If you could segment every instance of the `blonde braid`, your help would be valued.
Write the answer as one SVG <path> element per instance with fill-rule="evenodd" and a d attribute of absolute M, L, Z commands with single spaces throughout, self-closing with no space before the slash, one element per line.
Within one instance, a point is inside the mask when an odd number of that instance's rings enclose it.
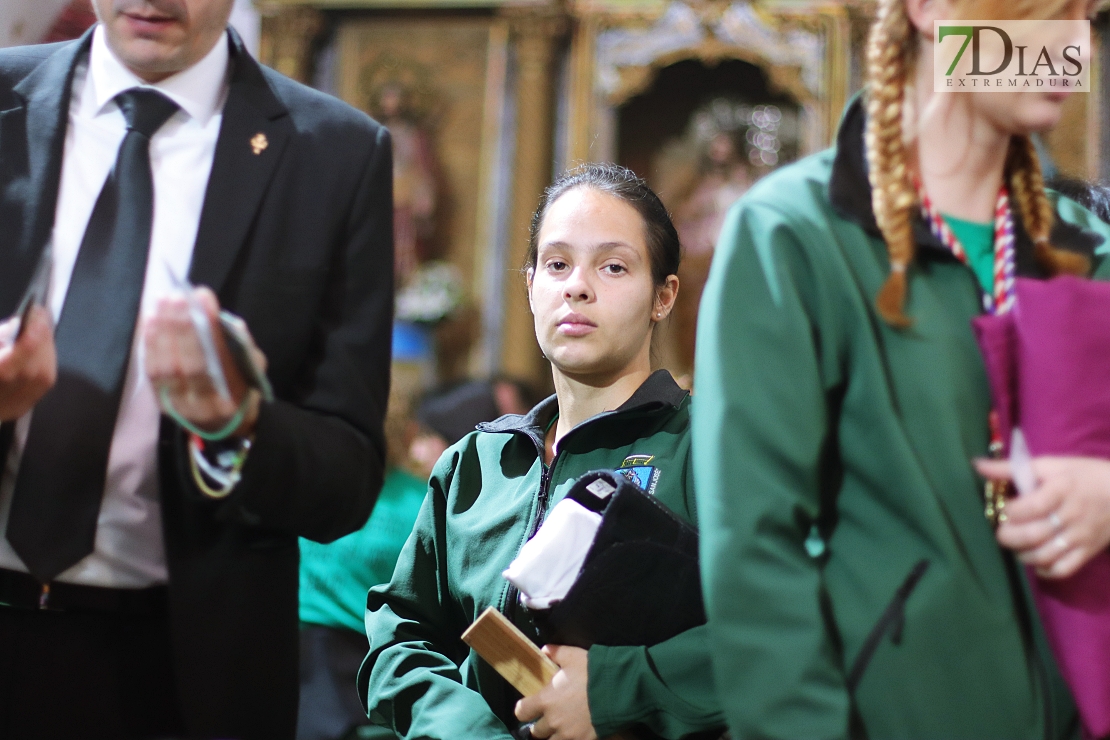
<path fill-rule="evenodd" d="M 1071 252 L 1054 248 L 1049 240 L 1055 216 L 1055 212 L 1045 190 L 1042 172 L 1034 144 L 1029 136 L 1015 136 L 1011 140 L 1007 158 L 1006 168 L 1010 181 L 1011 194 L 1017 206 L 1024 228 L 1034 242 L 1036 261 L 1051 276 L 1063 273 L 1085 276 L 1089 273 L 1090 263 L 1084 256 Z"/>
<path fill-rule="evenodd" d="M 880 0 L 877 15 L 869 37 L 867 59 L 867 116 L 865 143 L 872 193 L 872 206 L 878 226 L 887 244 L 891 270 L 876 298 L 876 310 L 889 325 L 903 329 L 912 323 L 904 311 L 907 291 L 907 272 L 914 256 L 913 217 L 917 199 L 910 177 L 903 135 L 903 112 L 906 82 L 910 74 L 915 50 L 912 27 L 902 0 Z"/>

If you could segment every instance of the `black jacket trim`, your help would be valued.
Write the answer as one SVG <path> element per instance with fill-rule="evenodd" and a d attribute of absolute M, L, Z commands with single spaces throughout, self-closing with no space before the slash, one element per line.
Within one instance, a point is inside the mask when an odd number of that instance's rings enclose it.
<path fill-rule="evenodd" d="M 862 94 L 849 104 L 838 133 L 835 158 L 828 187 L 828 195 L 833 208 L 843 217 L 858 224 L 870 235 L 882 238 L 872 208 L 872 189 L 869 181 L 864 142 L 866 116 Z M 1093 267 L 1097 263 L 1094 251 L 1104 240 L 1102 236 L 1057 217 L 1049 239 L 1056 247 L 1081 254 L 1089 259 Z M 1047 277 L 1035 259 L 1033 242 L 1022 225 L 1021 215 L 1016 204 L 1012 202 L 1015 230 L 1015 271 L 1018 276 L 1042 278 Z M 914 219 L 913 229 L 918 259 L 957 259 L 932 233 L 924 219 L 919 216 Z"/>
<path fill-rule="evenodd" d="M 905 607 L 909 598 L 929 567 L 929 560 L 920 560 L 915 565 L 895 593 L 887 607 L 865 640 L 846 678 L 846 685 L 849 692 L 854 693 L 860 682 L 867 667 L 885 636 L 890 634 L 893 645 L 900 645 L 905 622 Z"/>

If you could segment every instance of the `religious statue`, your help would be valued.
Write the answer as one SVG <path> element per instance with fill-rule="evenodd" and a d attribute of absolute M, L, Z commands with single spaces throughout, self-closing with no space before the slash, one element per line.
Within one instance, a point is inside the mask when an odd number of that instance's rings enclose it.
<path fill-rule="evenodd" d="M 704 147 L 699 177 L 693 182 L 688 191 L 675 205 L 674 222 L 687 256 L 712 253 L 726 214 L 732 204 L 750 188 L 753 179 L 747 163 L 741 159 L 732 133 L 721 131 L 713 135 Z"/>
<path fill-rule="evenodd" d="M 792 119 L 784 126 L 784 112 L 776 105 L 753 105 L 729 98 L 719 97 L 694 110 L 684 136 L 664 145 L 654 160 L 651 181 L 673 214 L 674 223 L 684 250 L 684 257 L 679 273 L 682 287 L 676 304 L 671 332 L 671 369 L 678 374 L 690 373 L 693 366 L 698 305 L 708 274 L 714 248 L 725 218 L 732 205 L 763 175 L 779 163 L 781 155 L 791 153 L 794 148 Z"/>
<path fill-rule="evenodd" d="M 366 78 L 371 88 L 370 113 L 390 130 L 393 143 L 393 165 L 395 276 L 399 285 L 404 285 L 421 263 L 436 256 L 433 241 L 435 236 L 439 183 L 432 136 L 428 128 L 426 105 L 422 105 L 413 98 L 427 97 L 420 70 L 388 58 L 366 72 Z"/>

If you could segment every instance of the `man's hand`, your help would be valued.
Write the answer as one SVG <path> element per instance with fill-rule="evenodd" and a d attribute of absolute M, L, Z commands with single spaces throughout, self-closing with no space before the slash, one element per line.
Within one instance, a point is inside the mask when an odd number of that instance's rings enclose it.
<path fill-rule="evenodd" d="M 561 669 L 547 686 L 533 696 L 520 700 L 515 707 L 515 716 L 522 721 L 534 721 L 531 733 L 536 738 L 559 740 L 597 740 L 597 735 L 592 724 L 587 694 L 588 671 L 588 651 L 576 647 L 547 645 L 542 649 Z"/>
<path fill-rule="evenodd" d="M 28 316 L 28 323 L 18 341 L 0 348 L 0 421 L 12 421 L 24 415 L 53 387 L 57 374 L 57 363 L 51 316 L 48 309 L 35 305 Z M 8 329 L 14 332 L 14 322 Z"/>
<path fill-rule="evenodd" d="M 166 390 L 169 401 L 177 413 L 202 430 L 215 432 L 225 427 L 235 415 L 243 401 L 247 397 L 247 409 L 242 422 L 233 434 L 237 436 L 248 436 L 253 432 L 260 408 L 260 394 L 249 386 L 228 350 L 218 318 L 220 308 L 216 296 L 208 288 L 198 288 L 193 293 L 207 315 L 212 337 L 218 353 L 231 397 L 227 400 L 219 395 L 208 374 L 204 352 L 189 313 L 189 302 L 184 296 L 161 299 L 154 315 L 146 319 L 144 325 L 145 369 L 153 387 L 160 397 L 162 389 Z M 265 368 L 265 358 L 253 343 L 250 349 L 260 367 Z"/>
<path fill-rule="evenodd" d="M 1006 520 L 999 525 L 996 536 L 1000 544 L 1015 551 L 1022 561 L 1034 567 L 1039 575 L 1048 578 L 1064 578 L 1073 574 L 1110 543 L 1110 461 L 1092 458 L 1068 457 L 1038 457 L 1031 462 L 1037 485 L 1032 492 L 1008 500 L 1005 509 Z M 1011 480 L 1010 464 L 1003 460 L 978 460 L 975 465 L 980 474 L 990 479 Z"/>

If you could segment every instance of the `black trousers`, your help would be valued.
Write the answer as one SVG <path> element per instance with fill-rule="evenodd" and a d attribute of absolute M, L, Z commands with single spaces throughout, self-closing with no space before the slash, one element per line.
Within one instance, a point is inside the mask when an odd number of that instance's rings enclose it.
<path fill-rule="evenodd" d="M 302 623 L 300 634 L 300 699 L 296 740 L 390 740 L 398 737 L 386 728 L 371 726 L 357 694 L 356 685 L 357 672 L 369 649 L 366 634 L 349 630 Z"/>
<path fill-rule="evenodd" d="M 123 740 L 180 737 L 184 735 L 174 684 L 167 616 L 29 609 L 0 605 L 0 740 Z"/>

